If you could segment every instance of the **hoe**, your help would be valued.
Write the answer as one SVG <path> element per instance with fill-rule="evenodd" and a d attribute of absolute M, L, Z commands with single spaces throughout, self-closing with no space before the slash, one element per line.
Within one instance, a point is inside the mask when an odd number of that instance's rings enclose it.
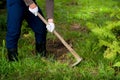
<path fill-rule="evenodd" d="M 82 60 L 82 59 L 71 47 L 60 35 L 56 32 L 56 30 L 53 31 L 54 34 L 64 45 L 72 54 L 75 58 L 76 60 L 76 62 L 75 63 L 70 66 L 73 67 L 79 64 Z M 48 23 L 46 19 L 45 21 L 45 18 L 39 13 L 38 12 L 38 16 L 47 26 Z"/>

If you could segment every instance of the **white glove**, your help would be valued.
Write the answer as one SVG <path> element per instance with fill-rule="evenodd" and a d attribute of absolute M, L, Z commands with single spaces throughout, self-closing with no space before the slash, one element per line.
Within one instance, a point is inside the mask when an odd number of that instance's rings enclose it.
<path fill-rule="evenodd" d="M 29 7 L 29 11 L 35 15 L 36 17 L 38 12 L 38 7 L 33 8 L 33 9 Z"/>
<path fill-rule="evenodd" d="M 55 26 L 53 22 L 49 22 L 48 26 L 47 24 L 46 27 L 49 32 L 53 32 L 55 28 Z"/>

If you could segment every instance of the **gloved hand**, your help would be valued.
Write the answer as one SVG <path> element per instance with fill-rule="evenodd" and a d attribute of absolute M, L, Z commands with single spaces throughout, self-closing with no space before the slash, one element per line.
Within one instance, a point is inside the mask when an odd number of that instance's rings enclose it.
<path fill-rule="evenodd" d="M 38 7 L 36 5 L 36 7 L 32 9 L 32 8 L 29 7 L 29 11 L 35 15 L 36 17 L 38 12 Z"/>
<path fill-rule="evenodd" d="M 48 26 L 47 24 L 46 27 L 49 32 L 53 32 L 55 28 L 55 26 L 53 22 L 48 22 Z"/>

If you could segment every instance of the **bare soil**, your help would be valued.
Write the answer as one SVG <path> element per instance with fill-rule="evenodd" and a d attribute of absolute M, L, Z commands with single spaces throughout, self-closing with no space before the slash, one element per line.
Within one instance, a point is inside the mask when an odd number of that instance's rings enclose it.
<path fill-rule="evenodd" d="M 84 27 L 79 24 L 75 24 L 75 23 L 71 25 L 71 30 L 76 31 L 84 32 L 88 32 L 90 31 L 86 28 L 88 27 Z"/>
<path fill-rule="evenodd" d="M 53 56 L 54 58 L 55 59 L 60 62 L 62 63 L 66 63 L 66 62 L 70 64 L 74 62 L 73 59 L 74 58 L 71 58 L 68 54 L 70 53 L 67 49 L 62 43 L 60 40 L 56 39 L 57 40 L 47 40 L 47 52 L 48 56 Z M 71 44 L 72 46 L 72 41 L 70 40 L 65 41 L 72 47 Z"/>
<path fill-rule="evenodd" d="M 48 55 L 52 55 L 53 56 L 57 59 L 64 55 L 65 55 L 69 52 L 65 46 L 63 45 L 61 41 L 57 39 L 58 40 L 47 40 L 47 51 Z M 67 42 L 69 43 L 69 39 Z"/>

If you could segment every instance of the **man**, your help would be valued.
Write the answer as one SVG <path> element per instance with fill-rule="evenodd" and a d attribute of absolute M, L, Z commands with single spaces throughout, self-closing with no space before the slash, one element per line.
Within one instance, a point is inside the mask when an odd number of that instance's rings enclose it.
<path fill-rule="evenodd" d="M 39 9 L 35 1 L 36 0 L 7 0 L 7 10 L 8 14 L 7 19 L 7 27 L 6 44 L 8 53 L 8 57 L 9 61 L 13 61 L 18 60 L 17 55 L 18 57 L 18 52 L 17 47 L 18 47 L 17 45 L 20 34 L 21 25 L 24 18 L 28 23 L 30 27 L 31 27 L 35 34 L 36 48 L 36 52 L 42 56 L 46 56 L 46 33 L 47 35 L 46 27 L 49 32 L 53 32 L 55 25 L 54 27 L 53 18 L 53 14 L 54 0 L 46 0 L 46 7 L 47 17 L 49 25 L 46 26 L 38 17 L 37 14 L 38 12 L 43 15 L 40 9 L 40 7 Z"/>

